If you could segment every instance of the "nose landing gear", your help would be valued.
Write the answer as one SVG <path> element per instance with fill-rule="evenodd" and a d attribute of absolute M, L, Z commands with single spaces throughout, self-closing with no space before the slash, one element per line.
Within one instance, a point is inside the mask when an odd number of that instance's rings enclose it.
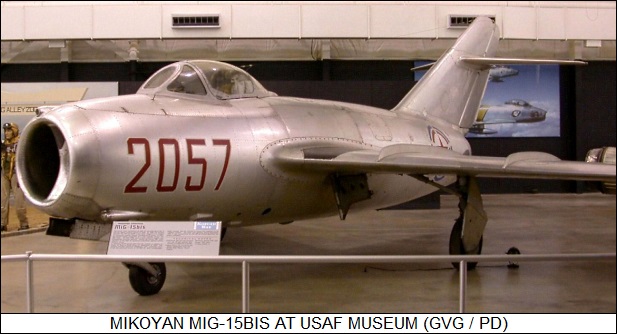
<path fill-rule="evenodd" d="M 134 291 L 143 296 L 154 295 L 160 291 L 166 279 L 166 268 L 165 263 L 125 263 L 123 264 L 129 268 L 129 281 Z"/>

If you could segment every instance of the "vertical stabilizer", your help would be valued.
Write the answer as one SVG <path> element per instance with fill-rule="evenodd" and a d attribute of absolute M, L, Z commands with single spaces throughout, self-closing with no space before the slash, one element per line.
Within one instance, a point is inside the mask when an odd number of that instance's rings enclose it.
<path fill-rule="evenodd" d="M 498 44 L 499 32 L 497 27 L 489 17 L 478 17 L 458 39 L 453 46 L 443 54 L 440 58 L 393 110 L 398 113 L 422 115 L 429 118 L 437 118 L 462 128 L 470 128 L 474 121 L 487 84 L 490 66 L 482 64 L 474 64 L 462 61 L 460 57 L 494 57 Z"/>

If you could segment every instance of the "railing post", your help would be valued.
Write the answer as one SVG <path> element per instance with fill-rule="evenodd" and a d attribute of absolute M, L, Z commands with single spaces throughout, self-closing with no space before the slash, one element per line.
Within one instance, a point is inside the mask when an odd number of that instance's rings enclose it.
<path fill-rule="evenodd" d="M 459 293 L 459 313 L 465 313 L 466 292 L 467 278 L 467 262 L 466 260 L 462 260 L 459 264 L 459 270 L 460 274 L 459 285 L 460 292 Z"/>
<path fill-rule="evenodd" d="M 243 260 L 242 265 L 242 291 L 243 295 L 242 306 L 242 312 L 245 313 L 249 313 L 249 307 L 250 287 L 249 289 L 250 283 L 250 266 L 248 262 Z"/>
<path fill-rule="evenodd" d="M 26 262 L 26 301 L 27 313 L 33 313 L 34 311 L 33 300 L 34 302 L 33 287 L 33 266 L 32 261 L 30 258 L 32 254 L 32 251 L 27 251 L 26 253 L 27 257 Z"/>

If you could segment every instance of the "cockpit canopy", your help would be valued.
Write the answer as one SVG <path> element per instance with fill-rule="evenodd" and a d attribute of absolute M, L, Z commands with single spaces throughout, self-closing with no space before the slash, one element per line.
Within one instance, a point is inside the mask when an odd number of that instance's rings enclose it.
<path fill-rule="evenodd" d="M 518 99 L 512 99 L 505 102 L 505 104 L 506 104 L 523 107 L 528 107 L 531 105 L 526 101 Z"/>
<path fill-rule="evenodd" d="M 252 97 L 260 97 L 275 96 L 276 94 L 268 91 L 255 79 L 245 71 L 235 66 L 222 62 L 202 60 L 184 61 L 171 64 L 163 68 L 150 77 L 140 88 L 137 93 L 152 95 L 164 93 L 175 93 L 206 96 L 210 95 L 222 100 Z"/>

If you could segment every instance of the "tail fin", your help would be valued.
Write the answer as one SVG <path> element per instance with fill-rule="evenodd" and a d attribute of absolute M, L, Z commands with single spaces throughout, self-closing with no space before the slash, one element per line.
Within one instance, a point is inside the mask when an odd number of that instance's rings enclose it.
<path fill-rule="evenodd" d="M 476 64 L 465 61 L 464 57 L 478 58 L 483 57 L 493 57 L 497 49 L 499 33 L 497 26 L 487 17 L 478 17 L 457 40 L 451 49 L 445 52 L 433 66 L 392 111 L 399 113 L 423 115 L 430 118 L 437 118 L 462 128 L 470 128 L 475 120 L 478 109 L 486 87 L 490 67 L 484 64 Z"/>

